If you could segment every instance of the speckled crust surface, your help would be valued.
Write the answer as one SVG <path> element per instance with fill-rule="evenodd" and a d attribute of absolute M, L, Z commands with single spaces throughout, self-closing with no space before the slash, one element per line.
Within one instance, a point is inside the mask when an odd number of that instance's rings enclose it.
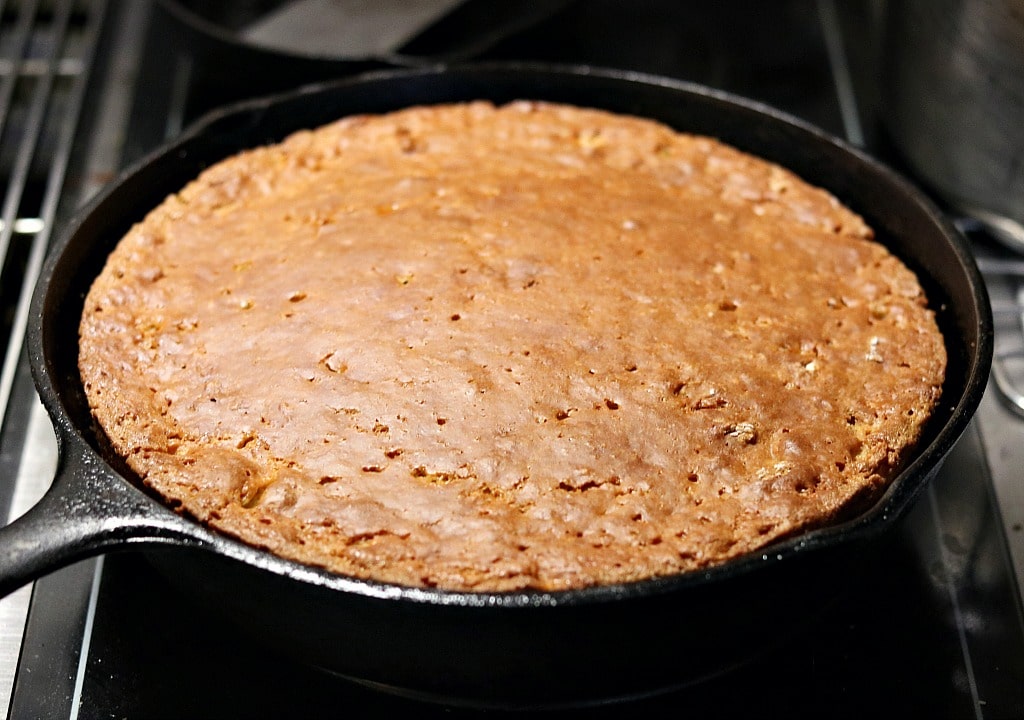
<path fill-rule="evenodd" d="M 833 198 L 777 167 L 705 138 L 682 135 L 649 121 L 570 107 L 522 102 L 497 108 L 485 103 L 417 108 L 377 117 L 353 117 L 223 161 L 155 209 L 122 240 L 86 300 L 80 335 L 80 368 L 95 417 L 113 446 L 146 483 L 176 507 L 219 530 L 281 555 L 360 578 L 467 590 L 558 589 L 625 581 L 705 567 L 856 510 L 883 490 L 939 397 L 946 360 L 943 343 L 915 276 L 871 238 L 870 228 Z"/>

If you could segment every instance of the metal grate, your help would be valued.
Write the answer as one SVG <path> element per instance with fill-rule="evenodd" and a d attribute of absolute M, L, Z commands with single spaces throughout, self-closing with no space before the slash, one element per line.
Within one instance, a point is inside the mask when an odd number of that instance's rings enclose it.
<path fill-rule="evenodd" d="M 106 9 L 106 0 L 0 0 L 0 303 L 0 428 L 13 421 L 10 412 L 28 318 L 28 304 L 45 256 L 65 184 L 75 135 L 83 111 L 84 98 Z M 0 716 L 6 716 L 30 596 L 28 587 L 0 601 Z M 0 478 L 5 483 L 14 483 L 0 494 L 10 505 L 0 504 L 0 522 L 12 519 L 32 503 L 42 488 L 24 488 L 20 475 Z"/>
<path fill-rule="evenodd" d="M 0 322 L 0 344 L 4 359 L 0 376 L 0 425 L 5 417 L 27 320 L 28 302 L 47 248 L 70 157 L 70 148 L 81 112 L 86 84 L 99 34 L 105 2 L 84 0 L 0 2 L 0 197 L 0 294 L 4 306 Z"/>
<path fill-rule="evenodd" d="M 1004 256 L 982 256 L 978 258 L 978 266 L 985 278 L 991 301 L 995 328 L 995 344 L 992 368 L 992 383 L 1003 405 L 1020 418 L 1024 418 L 1024 259 Z M 966 228 L 969 232 L 972 226 L 968 224 Z"/>

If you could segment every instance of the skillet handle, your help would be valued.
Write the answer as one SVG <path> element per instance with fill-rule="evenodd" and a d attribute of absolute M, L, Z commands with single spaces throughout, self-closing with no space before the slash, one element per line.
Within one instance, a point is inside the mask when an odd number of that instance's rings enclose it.
<path fill-rule="evenodd" d="M 205 543 L 201 529 L 151 500 L 140 491 L 118 476 L 84 447 L 76 447 L 69 453 L 63 446 L 54 482 L 38 503 L 9 525 L 0 529 L 0 597 L 5 597 L 22 586 L 48 573 L 79 560 L 128 544 L 148 545 L 175 544 L 201 548 Z"/>

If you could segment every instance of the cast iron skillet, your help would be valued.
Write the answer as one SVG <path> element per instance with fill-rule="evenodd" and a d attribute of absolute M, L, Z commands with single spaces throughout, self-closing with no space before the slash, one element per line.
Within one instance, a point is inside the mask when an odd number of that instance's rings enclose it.
<path fill-rule="evenodd" d="M 635 696 L 686 683 L 730 667 L 802 623 L 846 583 L 857 581 L 858 562 L 909 507 L 966 427 L 983 394 L 992 352 L 991 316 L 984 287 L 965 242 L 929 201 L 902 179 L 867 156 L 816 129 L 766 107 L 693 85 L 629 73 L 519 65 L 483 65 L 372 74 L 239 105 L 211 115 L 171 144 L 155 152 L 113 183 L 70 224 L 47 261 L 31 309 L 29 351 L 38 389 L 59 436 L 60 462 L 52 489 L 25 517 L 0 531 L 0 592 L 5 593 L 72 560 L 114 549 L 144 546 L 175 584 L 273 647 L 336 673 L 408 695 L 480 706 L 532 706 L 569 704 Z M 708 134 L 791 168 L 809 181 L 826 187 L 875 226 L 879 238 L 919 274 L 946 338 L 950 362 L 941 403 L 918 452 L 873 509 L 845 525 L 816 531 L 709 570 L 631 584 L 560 592 L 465 593 L 393 586 L 341 577 L 283 560 L 211 532 L 169 510 L 138 488 L 129 472 L 99 449 L 77 369 L 77 327 L 86 291 L 115 243 L 145 213 L 212 163 L 243 148 L 276 141 L 296 129 L 315 126 L 347 114 L 386 111 L 410 105 L 480 98 L 501 102 L 522 98 L 553 100 L 653 117 L 682 130 Z"/>

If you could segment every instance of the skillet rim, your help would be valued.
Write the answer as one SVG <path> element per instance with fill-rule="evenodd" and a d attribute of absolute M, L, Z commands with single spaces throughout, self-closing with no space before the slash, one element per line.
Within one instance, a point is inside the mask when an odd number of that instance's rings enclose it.
<path fill-rule="evenodd" d="M 288 91 L 232 103 L 203 115 L 174 138 L 132 163 L 73 216 L 49 252 L 32 299 L 28 343 L 32 375 L 60 441 L 60 453 L 85 453 L 101 463 L 110 478 L 146 495 L 150 501 L 179 519 L 185 534 L 199 540 L 209 551 L 281 577 L 329 591 L 358 595 L 368 599 L 399 600 L 442 606 L 522 608 L 575 606 L 671 593 L 742 578 L 809 553 L 872 539 L 890 528 L 929 481 L 970 422 L 986 388 L 992 354 L 993 336 L 991 311 L 983 281 L 965 239 L 922 191 L 881 161 L 815 125 L 761 102 L 692 82 L 638 72 L 589 66 L 523 62 L 486 62 L 371 71 L 333 81 L 313 83 Z M 65 400 L 66 393 L 78 391 L 59 386 L 50 356 L 58 351 L 44 340 L 45 310 L 61 301 L 51 296 L 54 276 L 69 246 L 87 220 L 150 165 L 216 133 L 218 123 L 257 114 L 285 103 L 306 100 L 348 88 L 431 77 L 484 77 L 488 75 L 532 75 L 541 87 L 544 78 L 574 79 L 591 77 L 617 84 L 650 87 L 655 92 L 680 93 L 700 102 L 714 102 L 729 106 L 729 113 L 755 113 L 774 125 L 785 125 L 823 146 L 830 146 L 851 160 L 856 168 L 881 178 L 897 190 L 908 205 L 915 205 L 937 227 L 954 253 L 975 304 L 978 338 L 976 347 L 967 351 L 963 392 L 950 407 L 951 412 L 924 446 L 919 448 L 870 508 L 839 524 L 812 529 L 725 562 L 702 569 L 625 583 L 559 590 L 468 591 L 405 586 L 345 576 L 284 558 L 210 529 L 198 521 L 172 511 L 138 482 L 116 470 L 93 440 L 93 428 L 79 429 Z M 830 184 L 814 179 L 815 183 L 828 189 Z M 439 96 L 435 102 L 451 101 Z"/>

